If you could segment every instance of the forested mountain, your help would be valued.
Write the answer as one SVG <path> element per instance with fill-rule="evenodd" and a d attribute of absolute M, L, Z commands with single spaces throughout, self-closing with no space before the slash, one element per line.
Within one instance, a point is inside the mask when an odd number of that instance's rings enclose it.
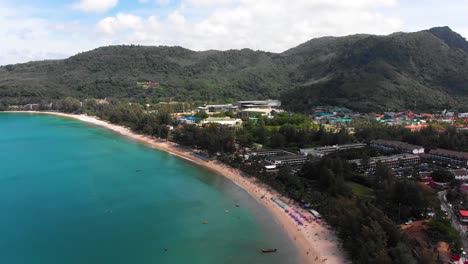
<path fill-rule="evenodd" d="M 287 92 L 286 99 L 298 110 L 303 109 L 307 103 L 318 103 L 315 101 L 367 110 L 376 109 L 401 109 L 416 108 L 420 109 L 465 107 L 468 94 L 468 53 L 462 49 L 463 44 L 468 44 L 465 40 L 448 28 L 435 28 L 430 30 L 413 33 L 397 33 L 387 36 L 362 36 L 346 43 L 344 47 L 337 50 L 332 59 L 321 67 L 328 67 L 325 71 L 329 77 L 326 81 L 322 81 L 310 84 L 304 84 L 310 77 L 297 82 L 302 86 Z M 310 65 L 303 71 L 310 74 Z"/>
<path fill-rule="evenodd" d="M 0 67 L 0 100 L 6 103 L 24 103 L 65 97 L 90 98 L 118 97 L 138 101 L 156 102 L 165 100 L 220 102 L 236 99 L 281 98 L 286 106 L 293 110 L 307 112 L 310 106 L 318 104 L 340 105 L 364 111 L 395 109 L 414 109 L 425 110 L 445 108 L 467 109 L 468 89 L 468 41 L 447 27 L 442 27 L 413 33 L 395 33 L 387 36 L 357 35 L 342 37 L 327 37 L 314 39 L 282 53 L 271 53 L 246 49 L 241 50 L 196 52 L 179 47 L 113 46 L 100 48 L 73 56 L 65 60 L 33 62 Z M 159 86 L 145 89 L 136 84 L 144 81 L 159 82 Z"/>

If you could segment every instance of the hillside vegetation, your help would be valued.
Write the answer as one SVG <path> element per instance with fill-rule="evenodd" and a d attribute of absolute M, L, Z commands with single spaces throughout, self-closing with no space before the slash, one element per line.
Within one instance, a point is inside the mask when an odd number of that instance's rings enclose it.
<path fill-rule="evenodd" d="M 427 110 L 445 108 L 456 108 L 466 111 L 468 95 L 468 42 L 448 27 L 442 27 L 414 33 L 395 33 L 387 36 L 357 35 L 342 37 L 327 37 L 314 39 L 282 53 L 271 53 L 246 49 L 241 50 L 197 52 L 177 47 L 110 46 L 79 54 L 64 60 L 34 62 L 0 67 L 0 102 L 11 104 L 36 102 L 69 96 L 79 98 L 102 98 L 109 97 L 124 98 L 139 102 L 182 101 L 223 102 L 238 99 L 281 98 L 289 109 L 306 113 L 310 106 L 320 104 L 340 105 L 363 111 L 406 109 Z M 136 82 L 158 82 L 159 86 L 143 89 Z"/>

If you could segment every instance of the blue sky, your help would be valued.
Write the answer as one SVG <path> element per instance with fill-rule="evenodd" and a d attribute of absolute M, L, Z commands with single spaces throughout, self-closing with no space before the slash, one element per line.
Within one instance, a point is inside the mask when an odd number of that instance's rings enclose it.
<path fill-rule="evenodd" d="M 216 0 L 44 0 L 38 1 L 16 0 L 0 0 L 0 65 L 25 62 L 35 60 L 65 58 L 74 54 L 106 45 L 128 44 L 181 46 L 196 50 L 218 49 L 222 50 L 246 48 L 280 52 L 313 38 L 324 36 L 340 36 L 357 33 L 388 34 L 397 31 L 416 31 L 426 29 L 434 26 L 447 25 L 464 36 L 468 36 L 468 25 L 465 17 L 468 12 L 468 0 L 450 1 L 421 0 L 417 1 L 401 0 Z"/>

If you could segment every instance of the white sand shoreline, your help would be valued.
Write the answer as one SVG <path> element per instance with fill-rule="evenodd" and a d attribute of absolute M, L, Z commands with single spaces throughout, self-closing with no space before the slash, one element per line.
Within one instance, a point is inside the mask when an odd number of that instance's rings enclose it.
<path fill-rule="evenodd" d="M 10 111 L 4 113 L 45 114 L 59 116 L 75 119 L 109 129 L 122 135 L 139 141 L 159 150 L 161 150 L 209 169 L 221 175 L 226 177 L 242 188 L 250 195 L 265 207 L 282 227 L 291 239 L 296 248 L 299 255 L 298 258 L 300 263 L 350 263 L 342 249 L 339 247 L 339 243 L 335 234 L 322 224 L 312 223 L 308 223 L 303 226 L 299 226 L 281 209 L 270 200 L 271 197 L 277 197 L 278 193 L 272 191 L 266 186 L 260 183 L 254 178 L 248 178 L 243 176 L 242 172 L 217 161 L 207 161 L 194 159 L 191 150 L 178 147 L 178 145 L 174 143 L 158 141 L 148 136 L 141 135 L 133 132 L 130 129 L 103 121 L 96 118 L 85 115 L 78 115 L 55 112 L 23 111 Z"/>

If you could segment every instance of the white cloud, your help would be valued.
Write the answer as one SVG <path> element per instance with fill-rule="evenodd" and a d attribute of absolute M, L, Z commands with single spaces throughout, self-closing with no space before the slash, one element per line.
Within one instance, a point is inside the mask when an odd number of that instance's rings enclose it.
<path fill-rule="evenodd" d="M 219 0 L 185 0 L 178 9 L 173 11 L 165 18 L 158 21 L 158 26 L 156 30 L 149 28 L 149 22 L 141 23 L 139 28 L 132 28 L 134 34 L 129 34 L 129 27 L 122 24 L 119 15 L 107 18 L 99 22 L 97 26 L 98 31 L 112 35 L 114 44 L 120 39 L 126 43 L 154 45 L 180 45 L 185 47 L 199 50 L 212 49 L 230 49 L 251 48 L 279 52 L 299 44 L 312 38 L 329 35 L 337 36 L 358 33 L 388 34 L 402 29 L 402 20 L 394 16 L 389 16 L 379 10 L 383 8 L 393 8 L 398 6 L 398 0 L 337 0 L 333 1 L 325 0 L 297 0 L 293 3 L 289 0 Z M 194 21 L 189 19 L 191 13 L 204 10 L 206 15 Z M 141 39 L 142 34 L 152 35 L 157 37 Z M 148 21 L 144 17 L 140 17 L 139 21 Z M 157 38 L 157 43 L 147 42 Z"/>
<path fill-rule="evenodd" d="M 173 2 L 175 0 L 152 0 L 155 2 L 160 5 L 167 5 Z M 149 0 L 137 0 L 141 3 L 148 3 L 152 1 Z"/>
<path fill-rule="evenodd" d="M 36 17 L 36 14 L 41 11 L 25 6 L 20 8 L 4 6 L 0 3 L 0 25 L 8 25 L 8 27 L 0 27 L 0 58 L 0 65 L 38 60 L 65 58 L 78 52 L 91 49 L 97 46 L 106 44 L 100 40 L 91 40 L 86 33 L 89 29 L 75 21 L 63 21 L 59 22 Z"/>
<path fill-rule="evenodd" d="M 167 21 L 172 24 L 176 26 L 177 26 L 181 27 L 185 25 L 186 21 L 185 17 L 178 11 L 177 10 L 169 14 Z"/>
<path fill-rule="evenodd" d="M 174 1 L 172 0 L 156 0 L 157 3 L 161 5 L 168 5 Z"/>
<path fill-rule="evenodd" d="M 115 7 L 118 3 L 118 0 L 81 0 L 75 4 L 74 3 L 73 8 L 86 12 L 96 13 L 100 13 L 108 11 Z"/>
<path fill-rule="evenodd" d="M 243 2 L 239 0 L 188 0 L 187 3 L 196 6 L 217 6 L 229 4 L 238 3 Z"/>
<path fill-rule="evenodd" d="M 151 16 L 145 19 L 139 16 L 124 13 L 120 13 L 115 16 L 102 19 L 97 25 L 96 28 L 97 38 L 103 39 L 110 44 L 148 44 L 155 43 L 159 40 L 159 36 L 161 29 L 161 24 L 155 16 Z"/>
<path fill-rule="evenodd" d="M 122 30 L 122 29 L 126 30 L 128 29 L 133 30 L 137 30 L 143 28 L 143 21 L 141 17 L 130 14 L 120 13 L 113 17 L 108 17 L 99 22 L 98 26 L 98 30 L 100 30 L 104 33 L 112 34 L 116 30 Z"/>

